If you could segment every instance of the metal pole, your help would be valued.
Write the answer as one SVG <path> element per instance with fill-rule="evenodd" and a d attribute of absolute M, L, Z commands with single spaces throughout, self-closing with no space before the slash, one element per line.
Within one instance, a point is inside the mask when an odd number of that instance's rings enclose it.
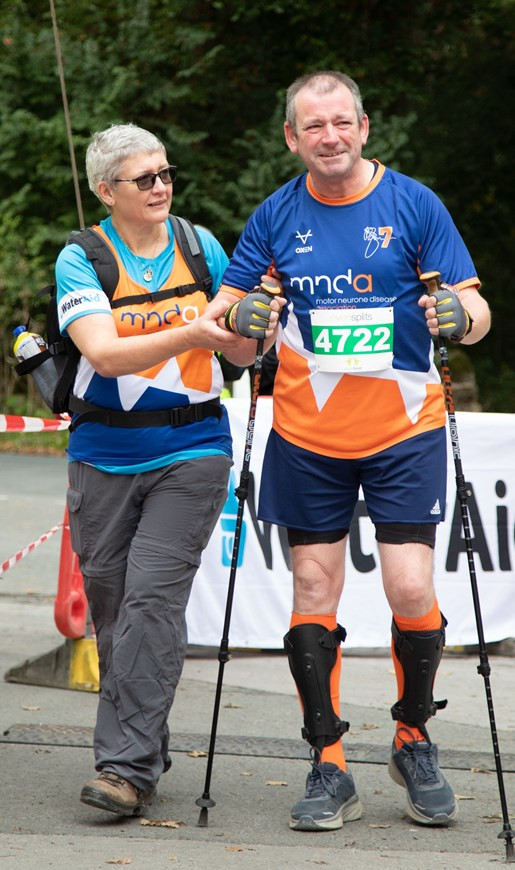
<path fill-rule="evenodd" d="M 253 439 L 256 410 L 261 380 L 264 340 L 258 340 L 251 391 L 251 401 L 246 433 L 244 456 L 240 478 L 239 485 L 235 492 L 238 499 L 238 506 L 234 537 L 223 633 L 218 654 L 219 667 L 212 722 L 204 791 L 201 797 L 196 800 L 197 806 L 201 807 L 198 823 L 198 827 L 206 827 L 208 823 L 208 808 L 215 806 L 216 802 L 210 798 L 210 787 L 215 748 L 217 727 L 221 697 L 224 669 L 226 662 L 230 660 L 229 647 L 229 631 L 233 600 L 241 534 L 244 505 L 248 495 L 250 475 L 249 471 Z"/>
<path fill-rule="evenodd" d="M 54 0 L 50 0 L 50 5 L 53 28 L 56 50 L 56 55 L 60 81 L 67 134 L 76 202 L 80 228 L 84 229 L 84 219 L 74 150 L 70 118 L 67 99 L 66 90 L 59 35 L 55 10 Z"/>
<path fill-rule="evenodd" d="M 443 388 L 454 461 L 457 496 L 460 504 L 463 528 L 479 644 L 479 655 L 480 663 L 477 669 L 484 681 L 497 778 L 503 819 L 503 829 L 497 837 L 505 840 L 507 863 L 515 862 L 513 839 L 515 835 L 511 827 L 507 804 L 490 681 L 491 670 L 484 635 L 479 594 L 476 575 L 467 501 L 470 494 L 465 481 L 461 460 L 461 456 L 452 390 L 452 386 L 446 342 L 442 336 L 438 336 L 438 343 L 441 362 Z M 436 271 L 420 275 L 420 280 L 425 283 L 430 294 L 440 289 L 440 273 Z"/>

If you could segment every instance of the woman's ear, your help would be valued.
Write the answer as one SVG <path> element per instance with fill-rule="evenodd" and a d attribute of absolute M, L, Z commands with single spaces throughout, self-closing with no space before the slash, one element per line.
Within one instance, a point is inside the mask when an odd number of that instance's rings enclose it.
<path fill-rule="evenodd" d="M 114 204 L 114 198 L 112 190 L 110 186 L 102 179 L 98 184 L 97 189 L 99 197 L 106 207 L 111 208 Z"/>

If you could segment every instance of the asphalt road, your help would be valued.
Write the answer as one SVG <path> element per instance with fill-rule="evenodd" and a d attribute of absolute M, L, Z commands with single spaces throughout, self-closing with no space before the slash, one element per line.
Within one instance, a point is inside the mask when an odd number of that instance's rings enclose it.
<path fill-rule="evenodd" d="M 505 841 L 497 839 L 503 825 L 483 678 L 477 674 L 478 657 L 445 653 L 439 672 L 434 696 L 449 698 L 449 706 L 430 723 L 431 738 L 439 745 L 443 768 L 459 799 L 460 816 L 450 829 L 429 829 L 413 824 L 404 813 L 404 792 L 390 780 L 386 768 L 393 730 L 389 711 L 395 692 L 393 669 L 386 649 L 342 657 L 342 717 L 351 721 L 350 733 L 343 740 L 364 809 L 363 819 L 323 834 L 292 832 L 288 827 L 289 809 L 302 793 L 308 766 L 305 743 L 300 739 L 301 718 L 295 691 L 283 654 L 236 651 L 224 670 L 224 684 L 210 794 L 217 804 L 209 811 L 207 827 L 198 827 L 199 810 L 194 801 L 203 794 L 215 685 L 219 669 L 215 649 L 190 648 L 170 719 L 173 766 L 161 781 L 157 799 L 143 824 L 137 819 L 119 819 L 80 804 L 78 797 L 83 781 L 93 775 L 92 737 L 96 708 L 96 694 L 3 681 L 5 672 L 64 645 L 52 617 L 59 562 L 60 534 L 56 534 L 0 576 L 0 759 L 3 787 L 0 802 L 0 868 L 7 870 L 91 870 L 125 864 L 139 870 L 160 870 L 167 867 L 266 870 L 318 867 L 351 870 L 386 868 L 405 870 L 482 870 L 506 863 Z M 64 458 L 0 455 L 0 562 L 28 545 L 63 519 L 67 469 Z M 492 691 L 508 810 L 515 814 L 515 659 L 505 656 L 490 656 Z"/>

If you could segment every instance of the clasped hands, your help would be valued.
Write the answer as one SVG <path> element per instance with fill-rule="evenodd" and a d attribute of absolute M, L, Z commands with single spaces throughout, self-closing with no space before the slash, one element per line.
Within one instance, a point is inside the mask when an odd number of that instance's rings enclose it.
<path fill-rule="evenodd" d="M 280 311 L 286 300 L 281 295 L 282 287 L 278 279 L 267 275 L 261 277 L 261 284 L 241 299 L 229 305 L 224 314 L 224 322 L 226 329 L 243 337 L 261 340 L 270 337 L 277 325 Z"/>

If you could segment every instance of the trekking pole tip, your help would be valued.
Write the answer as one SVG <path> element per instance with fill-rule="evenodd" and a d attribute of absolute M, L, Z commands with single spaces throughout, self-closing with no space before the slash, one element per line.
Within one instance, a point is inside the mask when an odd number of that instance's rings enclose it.
<path fill-rule="evenodd" d="M 506 863 L 515 863 L 515 853 L 513 841 L 514 833 L 512 829 L 508 826 L 505 826 L 498 836 L 499 839 L 505 839 L 506 855 Z"/>
<path fill-rule="evenodd" d="M 202 808 L 201 810 L 197 824 L 198 827 L 208 827 L 208 808 L 216 806 L 216 802 L 209 797 L 210 796 L 205 794 L 201 798 L 196 799 L 196 805 Z"/>
<path fill-rule="evenodd" d="M 197 824 L 198 827 L 207 827 L 208 825 L 208 813 L 207 808 L 202 808 L 199 817 Z"/>

